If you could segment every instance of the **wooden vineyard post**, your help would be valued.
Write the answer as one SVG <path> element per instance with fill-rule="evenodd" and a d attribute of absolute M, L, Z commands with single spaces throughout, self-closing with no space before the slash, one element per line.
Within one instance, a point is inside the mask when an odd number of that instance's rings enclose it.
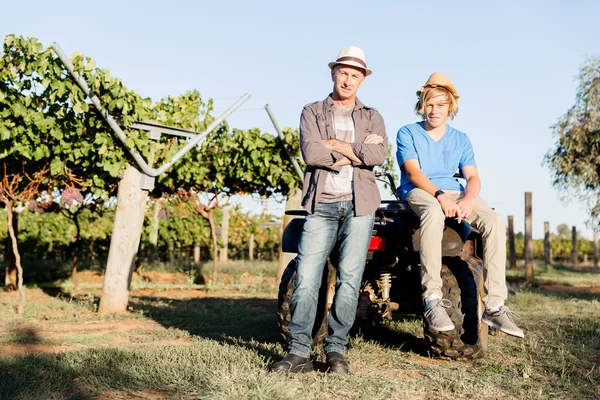
<path fill-rule="evenodd" d="M 593 250 L 594 264 L 594 268 L 596 268 L 597 269 L 599 265 L 598 260 L 599 256 L 598 255 L 598 230 L 594 228 L 593 233 Z"/>
<path fill-rule="evenodd" d="M 249 260 L 252 261 L 254 260 L 254 251 L 255 241 L 255 237 L 254 233 L 252 233 L 249 238 L 248 253 L 249 251 Z"/>
<path fill-rule="evenodd" d="M 553 265 L 552 264 L 551 245 L 550 240 L 550 231 L 549 222 L 547 221 L 545 222 L 544 223 L 544 252 L 545 264 L 546 268 L 551 269 L 552 269 Z"/>
<path fill-rule="evenodd" d="M 572 226 L 572 246 L 571 257 L 572 267 L 577 267 L 578 263 L 577 244 L 577 233 L 576 226 Z"/>
<path fill-rule="evenodd" d="M 532 192 L 525 192 L 525 232 L 524 239 L 525 249 L 525 275 L 527 283 L 533 283 L 534 279 L 534 264 L 533 251 L 532 228 Z"/>
<path fill-rule="evenodd" d="M 130 283 L 143 225 L 147 191 L 141 189 L 141 183 L 142 173 L 130 164 L 125 171 L 118 186 L 117 203 L 111 240 L 102 294 L 98 313 L 122 313 L 126 312 L 128 300 Z"/>
<path fill-rule="evenodd" d="M 201 254 L 201 250 L 200 243 L 196 242 L 194 245 L 194 264 L 198 265 L 200 264 Z"/>
<path fill-rule="evenodd" d="M 223 213 L 221 225 L 221 238 L 223 245 L 219 252 L 219 262 L 228 262 L 228 236 L 230 215 L 230 211 L 228 207 L 224 207 L 222 210 Z"/>
<path fill-rule="evenodd" d="M 514 216 L 508 216 L 508 229 L 509 251 L 509 265 L 511 270 L 517 270 L 516 259 L 515 235 L 514 232 Z"/>

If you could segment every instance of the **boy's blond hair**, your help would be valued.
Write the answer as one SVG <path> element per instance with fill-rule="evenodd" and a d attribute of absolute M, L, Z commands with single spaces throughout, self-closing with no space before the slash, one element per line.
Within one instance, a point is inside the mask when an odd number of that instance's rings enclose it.
<path fill-rule="evenodd" d="M 448 115 L 451 120 L 457 114 L 459 109 L 457 100 L 448 89 L 440 86 L 435 87 L 426 87 L 421 90 L 419 95 L 419 99 L 415 106 L 415 113 L 419 115 L 423 118 L 425 118 L 425 106 L 426 102 L 430 99 L 441 95 L 445 95 L 449 102 L 449 113 Z"/>

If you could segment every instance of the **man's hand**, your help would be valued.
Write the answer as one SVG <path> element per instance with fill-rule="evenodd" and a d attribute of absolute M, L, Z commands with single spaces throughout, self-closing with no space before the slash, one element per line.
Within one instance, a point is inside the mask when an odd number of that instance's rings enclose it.
<path fill-rule="evenodd" d="M 475 199 L 470 197 L 465 197 L 461 199 L 460 199 L 456 202 L 459 207 L 460 211 L 459 214 L 461 219 L 468 219 L 474 207 L 475 201 Z"/>
<path fill-rule="evenodd" d="M 335 168 L 337 167 L 341 167 L 349 165 L 351 165 L 351 161 L 347 158 L 346 157 L 342 157 L 336 162 L 331 166 Z"/>
<path fill-rule="evenodd" d="M 457 202 L 453 200 L 446 194 L 443 194 L 439 196 L 438 195 L 437 199 L 441 207 L 444 214 L 447 218 L 457 217 L 459 223 L 463 222 L 462 221 L 461 209 Z"/>
<path fill-rule="evenodd" d="M 376 134 L 371 134 L 367 136 L 363 142 L 365 144 L 379 144 L 384 142 L 384 138 Z"/>
<path fill-rule="evenodd" d="M 321 140 L 321 145 L 331 150 L 334 150 L 334 144 L 336 140 L 337 139 L 324 139 L 326 140 Z"/>
<path fill-rule="evenodd" d="M 328 149 L 339 153 L 353 162 L 357 164 L 362 164 L 362 161 L 355 155 L 351 144 L 347 142 L 341 140 L 335 139 L 325 139 L 320 141 L 321 145 Z"/>

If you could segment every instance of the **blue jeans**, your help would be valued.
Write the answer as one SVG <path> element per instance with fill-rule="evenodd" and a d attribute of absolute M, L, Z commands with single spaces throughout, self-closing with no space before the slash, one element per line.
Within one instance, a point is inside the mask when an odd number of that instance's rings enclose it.
<path fill-rule="evenodd" d="M 295 287 L 291 302 L 291 320 L 288 326 L 290 331 L 288 349 L 289 353 L 308 358 L 312 347 L 312 331 L 316 316 L 320 286 L 327 259 L 334 247 L 339 249 L 338 257 L 336 291 L 329 317 L 329 334 L 325 341 L 325 353 L 336 352 L 344 354 L 347 341 L 347 335 L 355 320 L 359 292 L 374 221 L 374 213 L 363 216 L 355 216 L 352 201 L 342 201 L 334 203 L 319 203 L 315 208 L 315 212 L 307 217 L 300 240 L 297 259 L 297 270 L 295 280 Z"/>

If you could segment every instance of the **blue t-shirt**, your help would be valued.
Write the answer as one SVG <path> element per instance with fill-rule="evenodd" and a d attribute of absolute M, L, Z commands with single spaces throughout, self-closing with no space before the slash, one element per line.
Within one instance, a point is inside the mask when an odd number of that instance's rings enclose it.
<path fill-rule="evenodd" d="M 404 162 L 411 159 L 418 160 L 421 170 L 438 188 L 446 190 L 458 190 L 465 191 L 462 185 L 453 175 L 465 166 L 476 165 L 471 142 L 466 134 L 448 125 L 445 133 L 437 143 L 425 131 L 422 121 L 401 127 L 397 135 L 397 159 L 401 172 L 400 186 L 397 191 L 401 199 L 405 201 L 407 193 L 416 187 L 409 179 L 403 167 Z"/>

